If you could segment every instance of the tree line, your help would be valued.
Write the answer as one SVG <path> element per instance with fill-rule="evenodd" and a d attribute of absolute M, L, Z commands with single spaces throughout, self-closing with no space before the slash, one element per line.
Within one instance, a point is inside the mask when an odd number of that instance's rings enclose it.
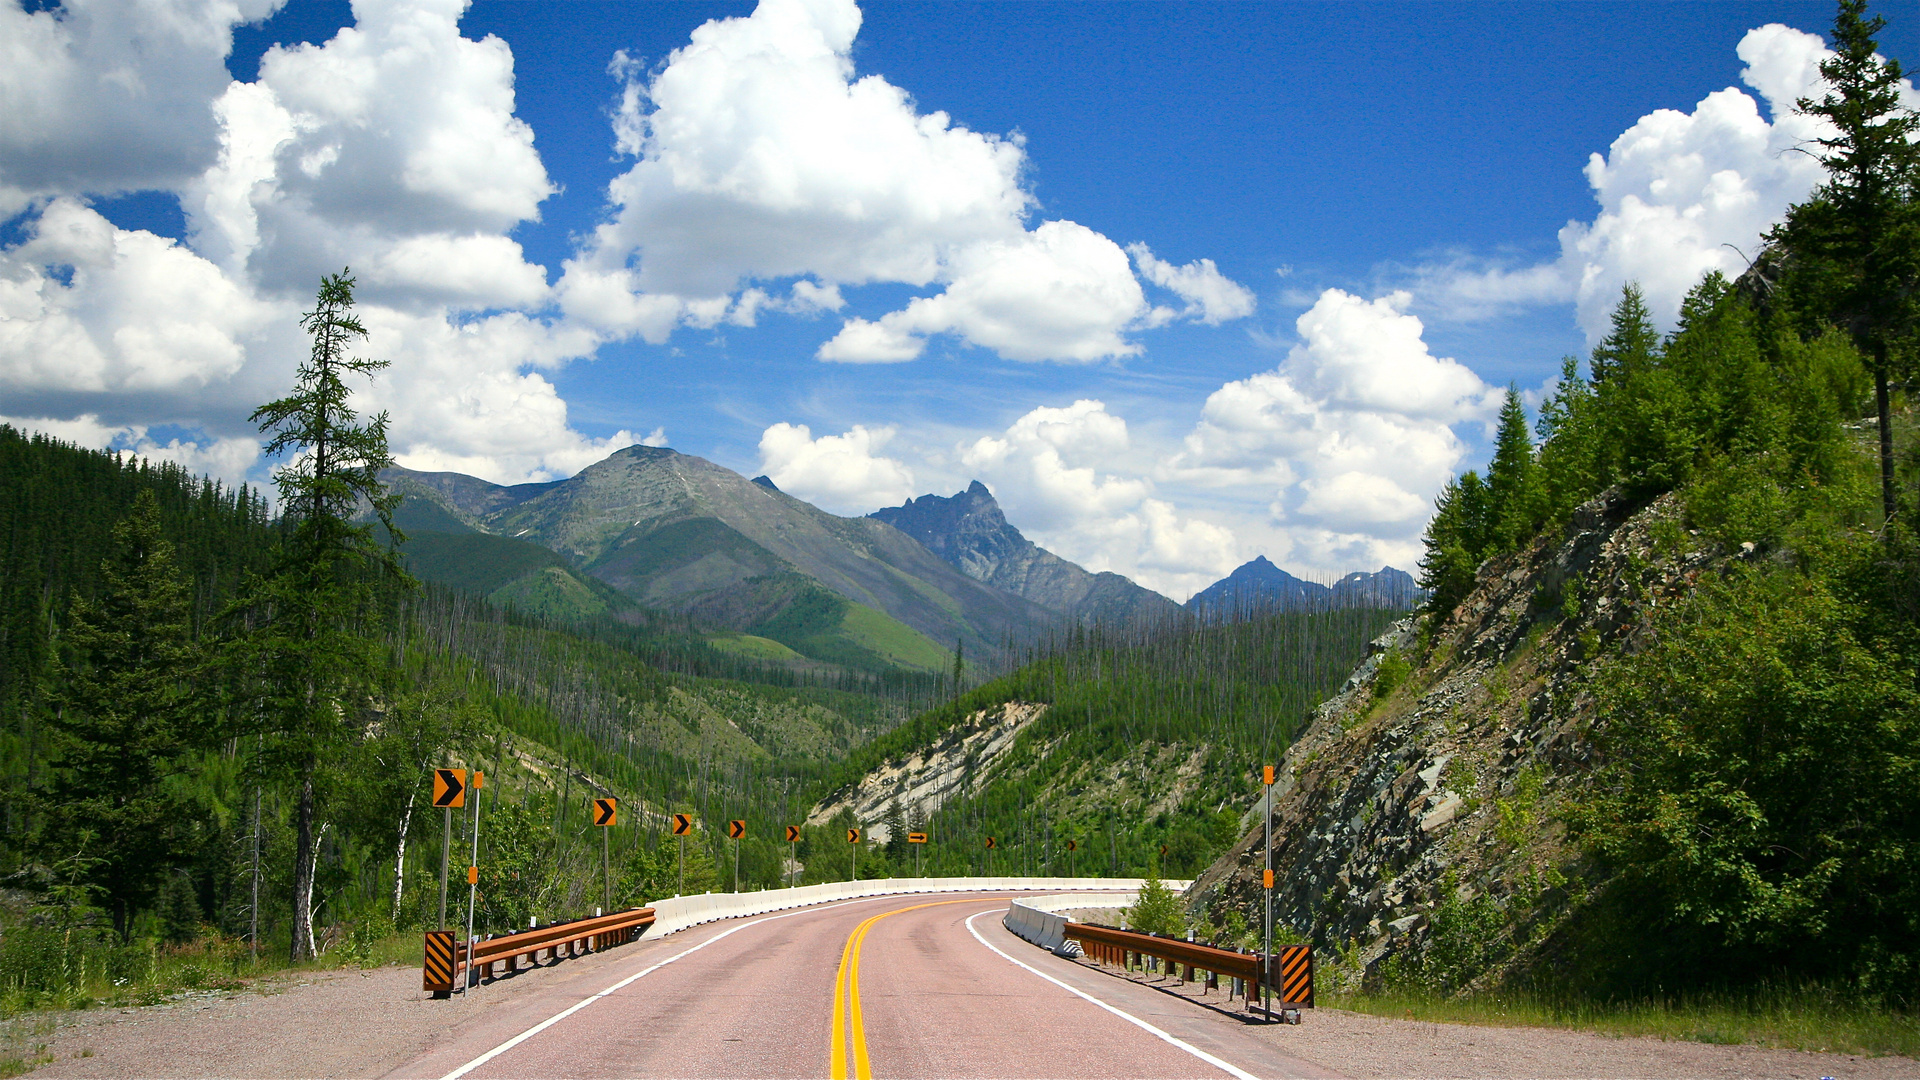
<path fill-rule="evenodd" d="M 1579 504 L 1609 490 L 1637 509 L 1667 497 L 1674 511 L 1654 532 L 1660 558 L 1717 549 L 1725 563 L 1677 604 L 1662 601 L 1639 650 L 1589 663 L 1600 762 L 1563 817 L 1580 853 L 1578 911 L 1549 978 L 1615 994 L 1811 979 L 1874 994 L 1902 1009 L 1920 996 L 1920 838 L 1911 771 L 1920 741 L 1920 554 L 1915 534 L 1916 459 L 1910 399 L 1920 324 L 1920 118 L 1900 105 L 1901 66 L 1877 52 L 1881 21 L 1859 0 L 1840 2 L 1822 96 L 1799 101 L 1799 111 L 1831 122 L 1833 134 L 1806 148 L 1826 164 L 1827 181 L 1763 238 L 1764 249 L 1738 281 L 1709 273 L 1688 293 L 1672 333 L 1659 334 L 1639 290 L 1628 284 L 1584 370 L 1569 358 L 1530 431 L 1519 393 L 1508 391 L 1488 472 L 1464 474 L 1443 490 L 1426 533 L 1422 577 L 1435 618 L 1443 618 L 1470 592 L 1482 564 L 1564 536 Z M 1533 617 L 1578 618 L 1580 582 Z"/>

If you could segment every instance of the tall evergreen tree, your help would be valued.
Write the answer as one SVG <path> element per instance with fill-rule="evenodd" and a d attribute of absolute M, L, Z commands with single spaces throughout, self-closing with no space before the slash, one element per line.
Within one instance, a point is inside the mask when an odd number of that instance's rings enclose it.
<path fill-rule="evenodd" d="M 134 915 L 149 904 L 172 865 L 183 859 L 191 815 L 170 781 L 200 736 L 207 703 L 200 693 L 201 655 L 191 636 L 189 593 L 176 568 L 173 545 L 161 536 L 158 500 L 150 490 L 139 493 L 130 516 L 113 529 L 113 554 L 101 564 L 101 588 L 96 599 L 74 598 L 63 646 L 64 677 L 54 698 L 50 724 L 56 736 L 55 766 L 45 793 L 48 826 L 41 842 L 50 863 L 78 857 L 89 868 L 83 877 L 110 912 L 118 937 L 128 940 Z"/>
<path fill-rule="evenodd" d="M 382 531 L 397 544 L 404 539 L 391 520 L 398 501 L 377 478 L 380 470 L 390 466 L 384 411 L 362 423 L 350 404 L 349 375 L 371 377 L 389 364 L 348 355 L 348 348 L 367 332 L 352 313 L 354 280 L 344 272 L 323 278 L 314 310 L 302 317 L 313 343 L 292 394 L 259 407 L 251 419 L 272 434 L 266 453 L 293 455 L 274 475 L 286 514 L 297 521 L 269 575 L 254 583 L 248 613 L 259 622 L 237 654 L 241 672 L 250 677 L 275 762 L 296 781 L 296 840 L 293 876 L 291 955 L 295 962 L 313 955 L 312 900 L 319 782 L 357 730 L 364 703 L 386 661 L 379 635 L 382 622 L 380 580 L 411 584 L 392 549 L 376 542 L 373 523 L 355 523 L 358 506 L 370 505 Z"/>
<path fill-rule="evenodd" d="M 1471 590 L 1475 572 L 1485 556 L 1489 513 L 1487 488 L 1476 472 L 1470 471 L 1446 485 L 1435 500 L 1435 513 L 1424 536 L 1425 550 L 1420 565 L 1419 584 L 1429 592 L 1429 606 L 1438 614 L 1449 612 Z"/>
<path fill-rule="evenodd" d="M 1561 518 L 1605 486 L 1603 460 L 1593 385 L 1580 376 L 1576 358 L 1564 357 L 1561 374 L 1553 394 L 1543 403 L 1535 430 L 1541 443 L 1537 461 L 1539 484 L 1545 506 L 1543 517 L 1550 521 Z"/>
<path fill-rule="evenodd" d="M 1660 340 L 1641 291 L 1635 283 L 1629 282 L 1623 286 L 1621 299 L 1612 313 L 1610 333 L 1593 349 L 1590 358 L 1591 378 L 1596 386 L 1651 365 L 1659 355 Z"/>
<path fill-rule="evenodd" d="M 1540 525 L 1540 503 L 1533 449 L 1523 404 L 1516 387 L 1509 385 L 1501 411 L 1495 453 L 1488 471 L 1488 526 L 1492 541 L 1502 551 L 1516 550 L 1530 540 Z"/>
<path fill-rule="evenodd" d="M 1876 36 L 1885 25 L 1883 17 L 1866 17 L 1867 0 L 1840 0 L 1833 30 L 1834 54 L 1819 66 L 1829 91 L 1819 99 L 1801 98 L 1795 105 L 1800 112 L 1825 119 L 1837 129 L 1833 136 L 1816 140 L 1829 179 L 1807 202 L 1796 205 L 1768 238 L 1790 252 L 1785 280 L 1803 323 L 1831 322 L 1847 332 L 1868 361 L 1874 380 L 1879 430 L 1883 512 L 1890 521 L 1896 514 L 1889 384 L 1910 351 L 1910 339 L 1920 324 L 1920 171 L 1920 116 L 1901 105 L 1902 65 L 1879 54 Z M 1814 334 L 1818 326 L 1802 325 L 1803 332 Z"/>

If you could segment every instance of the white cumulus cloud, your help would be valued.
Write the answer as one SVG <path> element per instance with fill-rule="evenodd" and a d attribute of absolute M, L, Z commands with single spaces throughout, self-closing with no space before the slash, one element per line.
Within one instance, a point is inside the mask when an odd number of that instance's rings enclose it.
<path fill-rule="evenodd" d="M 525 123 L 514 115 L 514 59 L 503 40 L 461 36 L 465 0 L 356 0 L 353 23 L 325 42 L 268 49 L 255 82 L 233 82 L 223 68 L 234 24 L 264 16 L 277 6 L 266 1 L 127 4 L 77 0 L 50 14 L 0 7 L 0 57 L 28 49 L 0 73 L 10 112 L 0 119 L 0 183 L 34 194 L 18 227 L 26 239 L 0 251 L 0 390 L 12 408 L 56 424 L 103 416 L 123 449 L 231 468 L 257 440 L 244 421 L 252 406 L 284 392 L 307 343 L 297 324 L 321 276 L 351 265 L 370 338 L 358 352 L 393 363 L 358 399 L 362 411 L 390 410 L 394 451 L 411 467 L 461 469 L 506 482 L 563 476 L 643 437 L 628 431 L 591 439 L 570 427 L 565 402 L 543 371 L 592 353 L 602 340 L 592 329 L 537 316 L 550 297 L 545 269 L 529 262 L 510 234 L 554 191 Z M 186 242 L 116 227 L 88 206 L 87 196 L 132 187 L 175 192 L 188 221 Z M 142 442 L 150 424 L 204 431 L 204 441 Z M 835 299 L 825 286 L 788 302 L 814 311 Z M 751 305 L 737 306 L 736 321 L 752 321 Z"/>
<path fill-rule="evenodd" d="M 57 390 L 107 394 L 204 386 L 233 376 L 246 361 L 248 343 L 276 313 L 189 249 L 148 232 L 121 230 L 76 198 L 58 197 L 30 223 L 30 238 L 0 253 L 0 384 L 16 392 Z"/>
<path fill-rule="evenodd" d="M 916 495 L 912 471 L 901 461 L 878 453 L 896 436 L 896 429 L 890 426 L 871 429 L 857 424 L 844 434 L 813 437 L 809 426 L 780 423 L 765 428 L 759 443 L 763 471 L 783 491 L 839 514 L 862 515 L 876 508 L 898 503 Z"/>
<path fill-rule="evenodd" d="M 1034 542 L 1092 570 L 1119 572 L 1178 599 L 1221 578 L 1241 560 L 1241 546 L 1232 527 L 1185 512 L 1157 492 L 1152 476 L 1154 451 L 1135 447 L 1126 422 L 1099 400 L 1082 399 L 1064 407 L 1042 406 L 1022 415 L 1001 434 L 980 437 L 961 447 L 959 462 L 989 485 L 1009 518 Z"/>
<path fill-rule="evenodd" d="M 940 289 L 878 319 L 851 317 L 818 352 L 820 359 L 855 363 L 900 362 L 920 356 L 928 337 L 944 333 L 1012 359 L 1081 362 L 1137 353 L 1126 332 L 1155 324 L 1125 253 L 1107 237 L 1068 220 L 1026 226 L 1035 201 L 1022 184 L 1027 161 L 1021 139 L 969 130 L 941 111 L 921 112 L 907 92 L 877 75 L 857 75 L 851 53 L 863 18 L 853 0 L 762 0 L 750 16 L 707 22 L 649 78 L 622 55 L 613 72 L 627 81 L 616 121 L 620 149 L 640 159 L 608 187 L 614 215 L 566 267 L 558 292 L 567 313 L 611 333 L 664 342 L 676 325 L 711 326 L 739 305 L 728 299 L 752 283 L 798 278 L 791 311 L 840 309 L 839 287 L 885 282 Z M 1203 322 L 1228 318 L 1251 301 L 1205 261 L 1161 275 Z"/>
<path fill-rule="evenodd" d="M 1167 475 L 1205 488 L 1266 492 L 1275 537 L 1288 547 L 1267 555 L 1327 570 L 1388 564 L 1411 568 L 1432 498 L 1459 467 L 1467 449 L 1452 425 L 1488 419 L 1497 407 L 1500 393 L 1458 362 L 1430 354 L 1419 319 L 1405 311 L 1410 298 L 1402 292 L 1370 301 L 1330 288 L 1295 322 L 1301 338 L 1277 369 L 1225 384 L 1208 398 L 1199 421 L 1167 468 Z"/>
<path fill-rule="evenodd" d="M 1431 268 L 1426 275 L 1432 298 L 1452 314 L 1472 316 L 1512 305 L 1573 301 L 1589 341 L 1604 336 L 1624 283 L 1638 282 L 1658 322 L 1671 328 L 1684 295 L 1711 269 L 1736 277 L 1758 249 L 1761 235 L 1825 179 L 1822 165 L 1804 149 L 1828 130 L 1822 121 L 1795 113 L 1795 100 L 1826 93 L 1817 67 L 1830 54 L 1819 37 L 1777 23 L 1750 30 L 1737 45 L 1742 80 L 1755 94 L 1731 87 L 1708 94 L 1690 112 L 1663 108 L 1638 119 L 1602 153 L 1593 153 L 1584 171 L 1600 210 L 1591 221 L 1570 221 L 1559 233 L 1560 256 L 1551 263 L 1518 269 Z M 1910 84 L 1905 95 L 1908 106 L 1920 106 Z"/>
<path fill-rule="evenodd" d="M 1141 348 L 1122 337 L 1122 330 L 1145 312 L 1145 297 L 1128 267 L 1125 253 L 1107 237 L 1072 222 L 1054 221 L 1005 241 L 982 242 L 954 254 L 952 281 L 941 294 L 913 299 L 905 309 L 887 314 L 876 322 L 853 319 L 818 351 L 820 359 L 856 362 L 882 362 L 912 359 L 920 354 L 925 336 L 951 332 L 1010 359 L 1088 361 L 1136 354 Z"/>
<path fill-rule="evenodd" d="M 230 81 L 225 65 L 234 26 L 264 18 L 281 5 L 276 0 L 68 0 L 54 9 L 28 11 L 16 2 L 0 5 L 0 161 L 0 219 L 20 212 L 29 196 L 169 188 L 193 178 L 214 163 L 219 133 L 211 105 Z"/>
<path fill-rule="evenodd" d="M 1177 312 L 1166 308 L 1156 308 L 1155 317 L 1161 321 L 1184 316 L 1213 326 L 1251 315 L 1255 308 L 1255 298 L 1251 291 L 1223 275 L 1211 259 L 1201 259 L 1180 267 L 1155 257 L 1145 243 L 1134 243 L 1127 248 L 1143 276 L 1150 282 L 1173 292 L 1187 303 L 1186 309 Z"/>

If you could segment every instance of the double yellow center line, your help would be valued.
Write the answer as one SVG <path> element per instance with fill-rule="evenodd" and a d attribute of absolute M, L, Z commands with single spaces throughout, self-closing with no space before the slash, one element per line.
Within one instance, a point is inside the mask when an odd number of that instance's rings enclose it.
<path fill-rule="evenodd" d="M 866 1043 L 859 987 L 860 952 L 866 935 L 874 924 L 893 915 L 934 906 L 981 902 L 980 898 L 923 903 L 893 910 L 870 917 L 858 925 L 846 941 L 836 980 L 833 1008 L 829 1071 L 831 1080 L 871 1080 L 872 1072 Z"/>

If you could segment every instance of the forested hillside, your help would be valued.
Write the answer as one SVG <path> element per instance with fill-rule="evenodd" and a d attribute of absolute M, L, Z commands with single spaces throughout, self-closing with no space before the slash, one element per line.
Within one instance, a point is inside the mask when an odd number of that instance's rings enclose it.
<path fill-rule="evenodd" d="M 0 428 L 0 505 L 7 506 L 0 691 L 6 722 L 0 733 L 0 866 L 22 904 L 72 886 L 90 900 L 62 917 L 82 919 L 99 903 L 119 939 L 253 933 L 254 843 L 259 842 L 260 936 L 285 942 L 291 828 L 288 778 L 260 748 L 222 670 L 237 635 L 233 604 L 249 576 L 263 571 L 284 528 L 254 491 L 227 491 L 180 471 Z M 690 809 L 704 821 L 699 841 L 719 852 L 718 822 L 744 815 L 759 825 L 742 858 L 745 881 L 770 885 L 783 875 L 770 837 L 803 806 L 802 788 L 850 747 L 934 699 L 940 678 L 770 666 L 711 648 L 677 616 L 553 623 L 439 588 L 395 593 L 381 647 L 392 659 L 391 673 L 356 705 L 355 729 L 325 766 L 336 782 L 321 806 L 316 918 L 321 928 L 372 921 L 417 926 L 431 882 L 425 853 L 438 846 L 439 820 L 418 805 L 431 766 L 477 766 L 489 774 L 488 810 L 545 815 L 552 828 L 483 836 L 485 863 L 539 839 L 550 865 L 537 892 L 559 892 L 540 915 L 568 914 L 566 894 L 590 885 L 584 800 L 594 793 L 619 795 L 629 828 L 616 831 L 623 859 L 640 859 L 629 897 L 674 884 L 646 877 L 665 813 Z M 185 665 L 160 690 L 162 703 L 196 710 L 165 729 L 140 733 L 114 725 L 110 701 L 90 723 L 60 712 L 87 692 L 109 697 L 127 672 L 114 673 L 75 636 L 119 633 L 135 617 Z M 126 641 L 124 667 L 139 668 L 141 643 Z M 142 769 L 95 773 L 108 757 Z M 404 829 L 411 858 L 396 868 Z M 132 734 L 137 746 L 102 746 Z M 105 853 L 101 844 L 147 849 Z"/>
<path fill-rule="evenodd" d="M 1898 66 L 1880 62 L 1860 3 L 1842 3 L 1826 98 L 1800 103 L 1840 132 L 1822 147 L 1830 181 L 1766 237 L 1766 251 L 1738 282 L 1709 273 L 1689 295 L 1671 334 L 1658 333 L 1638 291 L 1628 285 L 1584 371 L 1570 358 L 1530 433 L 1520 395 L 1509 392 L 1488 474 L 1467 473 L 1445 491 L 1427 533 L 1422 584 L 1435 591 L 1425 614 L 1364 670 L 1354 691 L 1326 705 L 1284 761 L 1274 820 L 1282 925 L 1337 952 L 1351 985 L 1457 993 L 1501 987 L 1603 1000 L 1709 992 L 1825 993 L 1904 1013 L 1920 998 L 1920 816 L 1913 812 L 1920 739 L 1920 581 L 1912 391 L 1920 302 L 1920 119 L 1898 107 Z M 1257 824 L 1188 897 L 1202 920 L 1258 911 L 1264 831 Z"/>
<path fill-rule="evenodd" d="M 1226 623 L 1183 615 L 1153 623 L 1136 620 L 1120 628 L 1074 628 L 1037 645 L 1021 667 L 858 747 L 833 769 L 823 809 L 845 804 L 862 778 L 892 764 L 964 741 L 1012 708 L 1038 706 L 1038 714 L 990 762 L 971 752 L 953 765 L 964 775 L 953 796 L 933 807 L 907 800 L 886 809 L 888 833 L 923 827 L 930 835 L 927 863 L 939 872 L 1095 873 L 1134 876 L 1158 871 L 1174 878 L 1193 875 L 1237 836 L 1246 796 L 1257 784 L 1260 763 L 1283 751 L 1315 705 L 1337 688 L 1367 646 L 1401 612 L 1347 609 L 1257 614 Z M 822 835 L 829 839 L 852 818 L 849 808 Z M 890 843 L 900 858 L 905 845 Z"/>

